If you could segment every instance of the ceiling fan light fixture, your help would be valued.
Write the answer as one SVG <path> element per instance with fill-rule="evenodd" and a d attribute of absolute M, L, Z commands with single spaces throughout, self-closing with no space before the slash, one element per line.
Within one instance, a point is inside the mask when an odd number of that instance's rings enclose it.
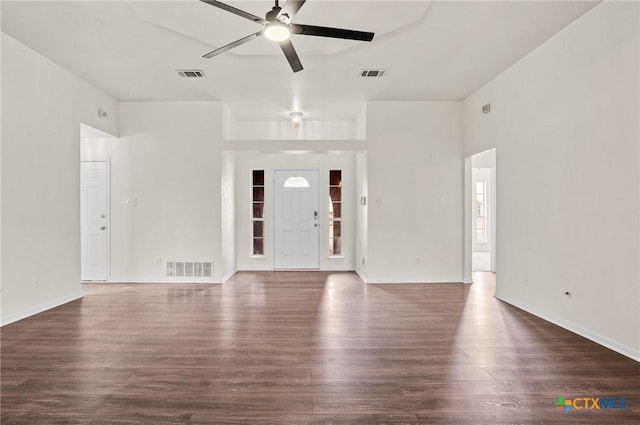
<path fill-rule="evenodd" d="M 265 37 L 269 40 L 279 42 L 284 41 L 289 39 L 291 33 L 289 27 L 285 24 L 279 21 L 274 21 L 267 24 L 264 33 Z"/>

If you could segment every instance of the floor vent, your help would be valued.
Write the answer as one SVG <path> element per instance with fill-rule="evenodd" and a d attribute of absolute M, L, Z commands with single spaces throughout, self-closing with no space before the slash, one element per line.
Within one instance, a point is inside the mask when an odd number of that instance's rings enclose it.
<path fill-rule="evenodd" d="M 383 77 L 387 74 L 388 70 L 378 69 L 364 69 L 360 71 L 360 76 L 366 78 L 379 78 Z"/>
<path fill-rule="evenodd" d="M 213 266 L 212 262 L 167 262 L 167 277 L 212 277 Z"/>
<path fill-rule="evenodd" d="M 204 72 L 202 70 L 190 69 L 178 69 L 180 70 L 176 70 L 176 71 L 180 77 L 187 78 L 204 78 L 205 76 Z"/>

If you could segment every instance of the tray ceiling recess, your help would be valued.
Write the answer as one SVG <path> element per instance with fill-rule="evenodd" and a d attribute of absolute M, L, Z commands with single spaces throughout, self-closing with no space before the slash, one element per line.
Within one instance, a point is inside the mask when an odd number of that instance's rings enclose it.
<path fill-rule="evenodd" d="M 260 30 L 207 53 L 203 57 L 209 59 L 261 37 L 265 38 L 279 45 L 293 72 L 298 72 L 302 70 L 303 66 L 291 39 L 292 34 L 369 42 L 373 40 L 375 34 L 371 32 L 340 28 L 294 23 L 293 20 L 298 12 L 306 2 L 306 0 L 287 0 L 281 8 L 278 0 L 274 0 L 274 6 L 265 15 L 265 19 L 216 0 L 200 0 L 204 3 L 261 25 Z"/>
<path fill-rule="evenodd" d="M 203 1 L 157 2 L 133 2 L 129 5 L 140 19 L 209 45 L 214 49 L 228 45 L 231 41 L 243 38 L 261 29 L 255 23 L 217 7 L 212 7 Z M 430 2 L 426 1 L 381 1 L 375 2 L 347 1 L 309 0 L 296 12 L 294 22 L 313 23 L 313 26 L 325 26 L 333 28 L 352 28 L 375 33 L 376 40 L 391 32 L 420 21 L 424 15 Z M 333 55 L 344 51 L 362 43 L 362 41 L 320 37 L 306 37 L 293 34 L 291 39 L 300 55 Z M 257 37 L 251 42 L 236 47 L 225 54 L 242 55 L 283 55 L 280 46 L 264 37 Z M 274 4 L 269 1 L 237 1 L 231 0 L 223 3 L 261 18 Z"/>

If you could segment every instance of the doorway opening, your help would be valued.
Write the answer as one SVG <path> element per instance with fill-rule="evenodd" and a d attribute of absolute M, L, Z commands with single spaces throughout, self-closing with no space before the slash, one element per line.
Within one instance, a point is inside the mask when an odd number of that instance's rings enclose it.
<path fill-rule="evenodd" d="M 489 150 L 470 157 L 470 175 L 467 181 L 470 186 L 467 192 L 469 198 L 467 215 L 470 219 L 469 245 L 471 249 L 471 272 L 496 272 L 496 267 L 496 149 Z"/>
<path fill-rule="evenodd" d="M 80 186 L 81 252 L 81 281 L 107 281 L 109 277 L 110 249 L 110 161 L 107 152 L 107 145 L 114 137 L 95 128 L 81 124 L 80 132 L 81 136 Z"/>

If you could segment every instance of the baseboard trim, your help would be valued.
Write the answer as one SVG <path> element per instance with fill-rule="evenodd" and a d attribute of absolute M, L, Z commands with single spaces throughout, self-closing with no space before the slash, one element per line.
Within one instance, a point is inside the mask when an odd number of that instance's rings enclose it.
<path fill-rule="evenodd" d="M 84 293 L 80 291 L 67 296 L 57 298 L 28 309 L 16 314 L 11 315 L 6 318 L 2 317 L 2 322 L 0 326 L 4 326 L 46 311 L 76 300 L 83 297 Z"/>
<path fill-rule="evenodd" d="M 462 284 L 463 282 L 458 279 L 429 280 L 408 278 L 410 279 L 399 278 L 397 279 L 370 279 L 365 282 L 371 284 Z"/>
<path fill-rule="evenodd" d="M 231 272 L 226 275 L 222 278 L 222 282 L 220 283 L 224 283 L 225 282 L 235 275 L 238 271 L 237 269 L 233 269 L 235 270 Z"/>
<path fill-rule="evenodd" d="M 531 307 L 514 301 L 506 297 L 500 295 L 496 293 L 495 298 L 538 317 L 549 322 L 594 342 L 613 351 L 630 358 L 640 363 L 640 351 L 611 339 L 600 334 L 592 331 L 574 323 L 555 317 Z"/>
<path fill-rule="evenodd" d="M 173 283 L 196 284 L 218 284 L 223 282 L 214 279 L 208 280 L 195 280 L 191 277 L 186 278 L 162 279 L 147 278 L 135 279 L 124 279 L 120 278 L 116 279 L 111 279 L 107 282 L 82 282 L 87 284 L 96 283 L 105 283 L 128 284 L 162 284 Z"/>
<path fill-rule="evenodd" d="M 352 268 L 346 267 L 323 267 L 319 269 L 319 271 L 328 272 L 352 272 L 356 271 Z"/>
<path fill-rule="evenodd" d="M 360 270 L 356 269 L 355 272 L 365 284 L 369 282 L 368 281 L 366 274 Z"/>

